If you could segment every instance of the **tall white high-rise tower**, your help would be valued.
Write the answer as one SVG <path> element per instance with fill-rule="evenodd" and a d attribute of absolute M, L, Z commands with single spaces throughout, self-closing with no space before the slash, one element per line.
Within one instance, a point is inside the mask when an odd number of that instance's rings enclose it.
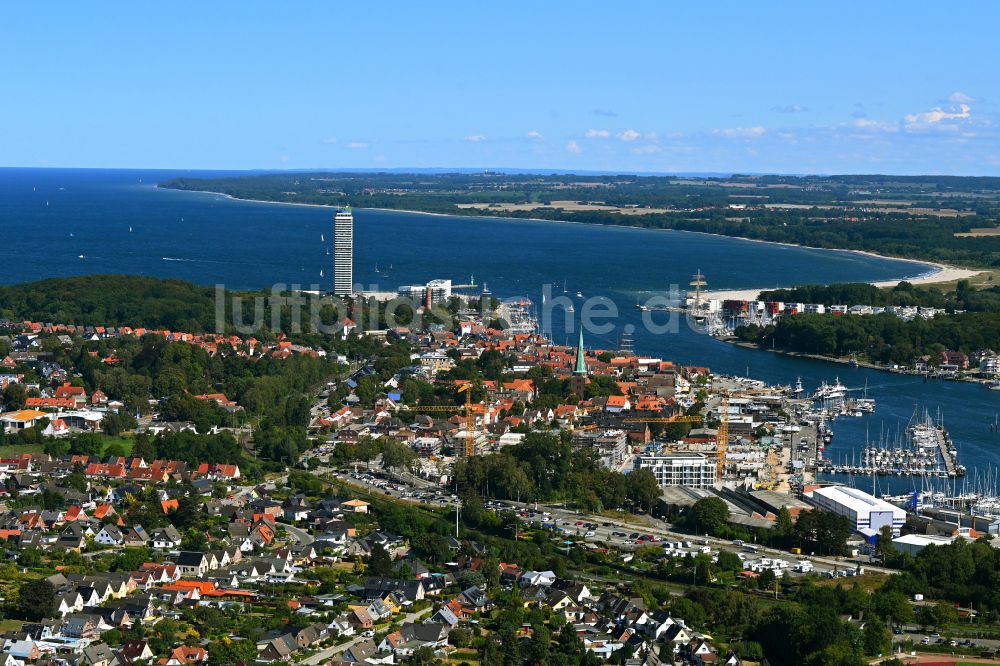
<path fill-rule="evenodd" d="M 334 276 L 333 280 L 334 294 L 340 296 L 353 294 L 353 216 L 350 206 L 337 211 L 334 221 Z"/>

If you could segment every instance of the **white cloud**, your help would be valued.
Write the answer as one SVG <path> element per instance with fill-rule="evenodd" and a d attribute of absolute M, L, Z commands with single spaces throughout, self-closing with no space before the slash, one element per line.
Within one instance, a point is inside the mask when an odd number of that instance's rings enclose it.
<path fill-rule="evenodd" d="M 876 131 L 893 132 L 898 130 L 898 125 L 894 123 L 885 122 L 867 118 L 868 117 L 860 117 L 851 122 L 851 126 L 858 129 L 872 131 Z"/>
<path fill-rule="evenodd" d="M 571 140 L 566 143 L 565 149 L 569 152 L 574 153 L 578 153 L 583 152 L 575 140 Z"/>
<path fill-rule="evenodd" d="M 288 155 L 281 155 L 280 157 L 280 161 L 283 162 L 288 162 L 290 158 L 289 157 Z"/>
<path fill-rule="evenodd" d="M 588 129 L 584 135 L 588 138 L 606 138 L 610 136 L 610 132 L 608 130 L 594 129 Z"/>
<path fill-rule="evenodd" d="M 621 140 L 627 142 L 631 142 L 636 140 L 641 137 L 641 134 L 637 131 L 633 129 L 628 129 L 618 135 Z"/>
<path fill-rule="evenodd" d="M 335 137 L 329 137 L 322 140 L 322 143 L 327 144 L 336 144 L 339 140 Z"/>
<path fill-rule="evenodd" d="M 527 138 L 536 140 L 540 140 L 544 138 L 540 132 L 536 130 L 532 130 L 527 133 Z"/>
<path fill-rule="evenodd" d="M 971 117 L 971 107 L 967 104 L 962 103 L 958 105 L 957 110 L 945 111 L 939 107 L 935 108 L 930 111 L 913 114 L 908 114 L 905 118 L 908 127 L 913 126 L 934 125 L 946 120 L 956 120 L 967 119 Z"/>
<path fill-rule="evenodd" d="M 646 144 L 648 145 L 639 146 L 631 150 L 635 154 L 651 154 L 658 153 L 662 150 L 660 146 L 655 144 Z"/>
<path fill-rule="evenodd" d="M 733 138 L 754 138 L 759 137 L 766 133 L 766 128 L 758 125 L 753 127 L 742 127 L 718 129 L 713 130 L 713 134 Z"/>
<path fill-rule="evenodd" d="M 486 140 L 486 137 L 483 135 L 468 135 L 463 138 L 464 141 L 469 142 L 477 143 Z"/>
<path fill-rule="evenodd" d="M 780 113 L 802 113 L 808 111 L 808 108 L 804 106 L 796 104 L 789 105 L 780 105 L 771 107 L 772 111 Z"/>
<path fill-rule="evenodd" d="M 355 141 L 348 144 L 347 143 L 347 147 L 353 149 L 361 149 L 368 148 L 370 144 L 367 142 L 359 141 Z"/>
<path fill-rule="evenodd" d="M 970 104 L 976 101 L 974 98 L 960 91 L 955 91 L 948 97 L 948 101 L 954 104 Z"/>

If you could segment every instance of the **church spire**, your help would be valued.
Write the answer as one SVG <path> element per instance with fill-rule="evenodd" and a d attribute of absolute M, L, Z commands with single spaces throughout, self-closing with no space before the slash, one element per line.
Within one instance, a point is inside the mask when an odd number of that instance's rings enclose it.
<path fill-rule="evenodd" d="M 585 360 L 583 333 L 582 321 L 579 330 L 579 335 L 576 356 L 576 364 L 574 374 L 579 375 L 587 375 L 587 368 Z"/>

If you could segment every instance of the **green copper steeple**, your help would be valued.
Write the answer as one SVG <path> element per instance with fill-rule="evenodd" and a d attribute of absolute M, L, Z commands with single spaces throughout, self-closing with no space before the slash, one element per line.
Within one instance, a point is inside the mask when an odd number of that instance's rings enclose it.
<path fill-rule="evenodd" d="M 574 374 L 579 375 L 587 375 L 587 368 L 585 360 L 583 333 L 582 322 L 579 329 L 579 336 L 576 357 L 576 364 Z"/>

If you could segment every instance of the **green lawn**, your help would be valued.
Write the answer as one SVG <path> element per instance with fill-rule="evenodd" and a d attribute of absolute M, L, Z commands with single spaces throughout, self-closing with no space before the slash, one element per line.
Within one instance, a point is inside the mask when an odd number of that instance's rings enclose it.
<path fill-rule="evenodd" d="M 24 453 L 41 454 L 43 449 L 41 444 L 13 444 L 0 446 L 0 457 L 11 457 Z"/>
<path fill-rule="evenodd" d="M 7 445 L 0 445 L 0 457 L 10 457 L 25 453 L 39 454 L 43 453 L 43 446 L 40 444 L 9 444 Z M 105 444 L 105 452 L 108 446 L 115 444 L 119 445 L 127 455 L 131 454 L 135 441 L 133 436 L 120 436 L 114 437 L 106 436 L 102 436 L 102 440 Z"/>
<path fill-rule="evenodd" d="M 105 443 L 105 451 L 111 444 L 118 444 L 125 450 L 126 455 L 130 454 L 135 442 L 134 437 L 120 436 L 118 437 L 104 437 L 103 440 Z"/>

